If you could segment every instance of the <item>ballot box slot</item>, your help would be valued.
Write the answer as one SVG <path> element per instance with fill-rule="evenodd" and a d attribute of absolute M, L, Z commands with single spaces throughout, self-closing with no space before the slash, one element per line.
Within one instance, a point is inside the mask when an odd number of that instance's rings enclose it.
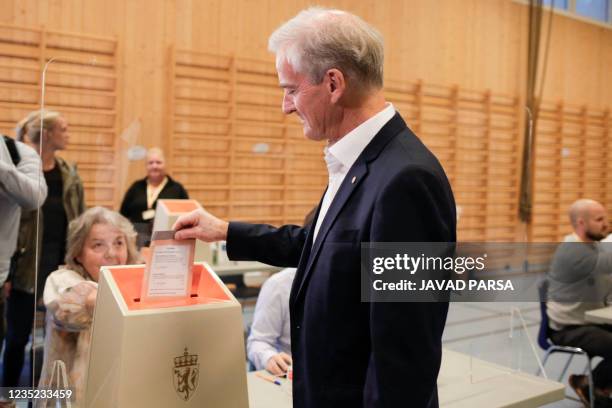
<path fill-rule="evenodd" d="M 160 298 L 159 300 L 146 300 L 141 298 L 141 293 L 142 281 L 144 274 L 144 265 L 109 267 L 108 268 L 124 300 L 128 310 L 142 310 L 188 306 L 193 305 L 201 305 L 232 301 L 233 299 L 223 283 L 211 272 L 207 270 L 205 264 L 197 263 L 193 266 L 192 287 L 189 296 L 180 297 L 169 299 Z"/>
<path fill-rule="evenodd" d="M 196 293 L 191 293 L 190 296 L 190 298 L 197 298 L 200 296 Z M 142 300 L 141 299 L 140 297 L 135 297 L 137 298 L 133 298 L 134 303 L 138 303 Z"/>

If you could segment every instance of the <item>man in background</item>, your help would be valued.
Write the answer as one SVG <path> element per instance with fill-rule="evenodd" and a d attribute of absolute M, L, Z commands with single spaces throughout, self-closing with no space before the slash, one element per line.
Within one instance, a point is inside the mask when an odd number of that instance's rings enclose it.
<path fill-rule="evenodd" d="M 120 208 L 120 213 L 131 221 L 135 228 L 138 234 L 137 244 L 139 248 L 143 246 L 149 246 L 158 198 L 159 199 L 189 199 L 188 194 L 182 184 L 170 177 L 166 170 L 166 161 L 163 151 L 159 148 L 154 147 L 147 150 L 146 161 L 146 177 L 136 181 L 132 184 L 126 192 Z"/>
<path fill-rule="evenodd" d="M 592 357 L 599 356 L 603 358 L 593 372 L 596 400 L 597 406 L 611 406 L 608 396 L 612 390 L 612 326 L 588 323 L 585 319 L 585 312 L 604 307 L 611 290 L 610 277 L 612 273 L 612 252 L 603 250 L 601 242 L 608 232 L 607 214 L 605 208 L 598 202 L 588 199 L 579 199 L 571 205 L 568 214 L 574 232 L 567 236 L 555 252 L 548 275 L 549 288 L 548 292 L 547 313 L 549 318 L 550 338 L 555 344 L 582 348 Z M 585 404 L 589 404 L 589 393 L 588 378 L 584 375 L 571 375 L 569 379 L 570 385 Z"/>

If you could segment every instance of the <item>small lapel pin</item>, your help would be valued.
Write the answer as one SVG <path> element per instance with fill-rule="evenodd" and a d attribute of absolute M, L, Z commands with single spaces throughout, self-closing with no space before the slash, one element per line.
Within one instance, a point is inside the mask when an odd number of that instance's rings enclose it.
<path fill-rule="evenodd" d="M 351 181 L 351 182 L 353 185 L 356 181 L 356 176 L 353 176 L 352 180 Z"/>

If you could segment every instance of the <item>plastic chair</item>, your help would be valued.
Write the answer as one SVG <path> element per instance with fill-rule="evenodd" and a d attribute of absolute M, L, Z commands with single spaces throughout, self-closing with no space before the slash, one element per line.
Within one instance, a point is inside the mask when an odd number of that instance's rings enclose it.
<path fill-rule="evenodd" d="M 588 363 L 586 368 L 589 385 L 589 395 L 590 407 L 594 408 L 594 388 L 591 364 L 591 359 L 587 352 L 580 348 L 567 346 L 555 345 L 550 339 L 549 318 L 548 320 L 546 301 L 547 303 L 548 280 L 543 279 L 538 286 L 538 290 L 540 303 L 541 321 L 538 336 L 538 345 L 546 352 L 542 361 L 542 367 L 544 367 L 550 355 L 557 353 L 568 354 L 568 359 L 557 381 L 561 381 L 566 373 L 575 355 L 584 355 Z M 540 368 L 535 375 L 540 375 Z"/>

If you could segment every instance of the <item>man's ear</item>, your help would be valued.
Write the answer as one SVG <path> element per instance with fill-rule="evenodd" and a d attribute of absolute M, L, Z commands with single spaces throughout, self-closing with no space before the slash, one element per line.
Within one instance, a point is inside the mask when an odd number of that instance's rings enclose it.
<path fill-rule="evenodd" d="M 328 91 L 330 92 L 331 100 L 332 103 L 337 103 L 346 91 L 346 80 L 344 75 L 339 69 L 333 68 L 328 70 L 325 74 L 325 79 Z"/>

